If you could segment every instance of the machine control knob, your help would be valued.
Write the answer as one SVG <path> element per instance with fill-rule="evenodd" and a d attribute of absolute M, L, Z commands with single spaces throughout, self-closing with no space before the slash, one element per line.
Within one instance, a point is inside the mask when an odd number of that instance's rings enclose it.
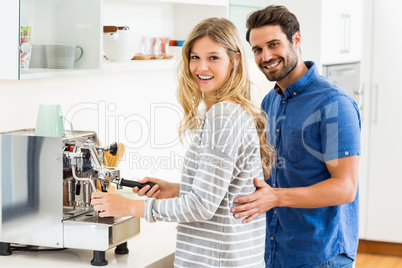
<path fill-rule="evenodd" d="M 116 156 L 118 149 L 118 144 L 115 142 L 111 144 L 109 148 L 110 148 L 109 151 L 111 155 Z"/>

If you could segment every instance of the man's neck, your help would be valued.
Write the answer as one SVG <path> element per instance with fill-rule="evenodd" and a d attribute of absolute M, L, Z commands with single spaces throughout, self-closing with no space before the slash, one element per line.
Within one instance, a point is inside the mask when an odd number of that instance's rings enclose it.
<path fill-rule="evenodd" d="M 304 74 L 308 72 L 308 69 L 302 60 L 300 59 L 295 67 L 290 74 L 280 81 L 276 81 L 277 84 L 280 88 L 283 94 L 285 95 L 285 91 L 287 87 L 295 82 L 301 78 Z"/>

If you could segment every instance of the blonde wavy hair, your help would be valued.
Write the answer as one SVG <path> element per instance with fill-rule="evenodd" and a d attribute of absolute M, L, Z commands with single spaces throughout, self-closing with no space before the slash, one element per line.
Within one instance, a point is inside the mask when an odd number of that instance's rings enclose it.
<path fill-rule="evenodd" d="M 269 177 L 271 169 L 276 159 L 276 153 L 273 147 L 267 142 L 267 135 L 266 116 L 265 112 L 255 106 L 251 100 L 251 84 L 248 73 L 246 56 L 242 43 L 235 25 L 229 20 L 222 18 L 209 18 L 200 22 L 192 31 L 189 35 L 182 49 L 182 56 L 178 63 L 178 84 L 177 98 L 184 111 L 184 117 L 181 122 L 179 128 L 179 136 L 181 141 L 186 130 L 197 130 L 200 126 L 202 119 L 205 114 L 200 114 L 199 107 L 203 100 L 203 95 L 193 78 L 189 67 L 191 50 L 194 42 L 199 39 L 207 36 L 219 44 L 227 50 L 230 60 L 234 67 L 230 74 L 228 79 L 220 89 L 216 91 L 215 103 L 230 99 L 239 104 L 253 116 L 258 134 L 259 138 L 261 158 L 263 166 L 263 170 L 265 178 Z M 240 53 L 240 57 L 236 57 L 236 53 Z"/>

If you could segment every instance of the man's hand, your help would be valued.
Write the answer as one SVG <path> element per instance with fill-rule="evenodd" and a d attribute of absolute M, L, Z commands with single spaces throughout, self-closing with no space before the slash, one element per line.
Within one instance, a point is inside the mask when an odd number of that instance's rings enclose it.
<path fill-rule="evenodd" d="M 250 222 L 263 213 L 264 213 L 277 205 L 277 200 L 275 192 L 273 188 L 271 187 L 264 181 L 254 178 L 254 182 L 257 189 L 253 194 L 243 197 L 236 198 L 233 203 L 243 203 L 243 204 L 232 208 L 231 212 L 235 213 L 234 216 L 236 218 L 240 218 L 247 217 L 243 221 L 243 223 L 248 223 Z"/>

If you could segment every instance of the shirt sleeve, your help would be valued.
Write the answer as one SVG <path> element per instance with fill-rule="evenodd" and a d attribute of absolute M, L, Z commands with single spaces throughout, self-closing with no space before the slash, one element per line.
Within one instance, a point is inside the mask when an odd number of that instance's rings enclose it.
<path fill-rule="evenodd" d="M 322 113 L 322 123 L 320 128 L 321 136 L 321 145 L 323 149 L 324 156 L 324 160 L 327 161 L 339 158 L 361 154 L 361 126 L 359 110 L 355 102 L 347 96 L 339 95 L 338 96 L 332 97 L 323 108 Z"/>
<path fill-rule="evenodd" d="M 199 157 L 197 161 L 197 165 L 190 163 L 195 160 L 190 157 L 185 159 L 190 162 L 185 165 L 190 169 L 194 166 L 197 166 L 194 177 L 190 186 L 190 191 L 187 192 L 176 198 L 159 200 L 155 199 L 147 199 L 145 202 L 145 219 L 150 222 L 158 221 L 181 222 L 188 222 L 203 221 L 211 219 L 227 194 L 230 183 L 233 177 L 238 150 L 240 143 L 242 134 L 241 127 L 241 118 L 237 112 L 226 113 L 223 103 L 222 105 L 214 105 L 208 112 L 204 121 L 201 131 L 198 150 Z"/>

